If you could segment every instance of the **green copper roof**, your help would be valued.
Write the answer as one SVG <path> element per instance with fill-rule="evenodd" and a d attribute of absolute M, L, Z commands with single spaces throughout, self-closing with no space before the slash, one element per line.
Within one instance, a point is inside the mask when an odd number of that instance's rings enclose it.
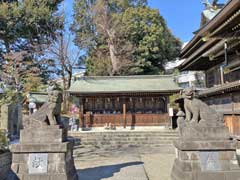
<path fill-rule="evenodd" d="M 214 17 L 219 13 L 221 9 L 215 9 L 217 10 L 210 9 L 205 10 L 203 11 L 203 15 L 208 19 L 208 21 L 212 19 L 214 18 L 212 17 Z"/>
<path fill-rule="evenodd" d="M 43 92 L 33 92 L 29 93 L 28 101 L 31 102 L 39 103 L 43 103 L 47 102 L 48 98 L 48 94 Z"/>
<path fill-rule="evenodd" d="M 173 77 L 174 76 L 163 76 L 158 75 L 160 76 L 125 76 L 103 77 L 83 77 L 73 83 L 69 90 L 69 92 L 73 93 L 105 93 L 138 92 L 171 92 L 175 91 L 176 92 L 180 90 L 180 87 L 174 82 Z"/>

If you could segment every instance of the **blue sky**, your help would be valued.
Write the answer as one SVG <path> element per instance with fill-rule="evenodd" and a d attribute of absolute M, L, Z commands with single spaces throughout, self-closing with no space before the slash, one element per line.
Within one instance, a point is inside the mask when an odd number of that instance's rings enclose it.
<path fill-rule="evenodd" d="M 204 5 L 202 4 L 203 0 L 149 0 L 149 6 L 153 8 L 159 9 L 160 13 L 164 18 L 166 21 L 168 26 L 175 36 L 179 38 L 184 42 L 190 41 L 193 36 L 192 32 L 196 31 L 199 27 L 200 25 L 201 13 L 204 9 Z M 226 2 L 226 0 L 219 0 L 219 3 Z M 212 2 L 211 0 L 209 1 Z"/>
<path fill-rule="evenodd" d="M 202 3 L 203 0 L 148 0 L 148 3 L 150 7 L 157 9 L 159 9 L 160 13 L 164 18 L 166 21 L 169 28 L 173 33 L 174 35 L 184 42 L 190 41 L 193 36 L 192 32 L 196 31 L 199 27 L 200 23 L 201 13 L 204 8 L 204 6 Z M 72 21 L 72 7 L 74 0 L 65 0 L 64 4 L 65 10 L 67 17 L 68 22 Z M 226 2 L 226 0 L 219 0 L 219 2 Z"/>
<path fill-rule="evenodd" d="M 183 42 L 189 41 L 190 40 L 192 36 L 192 32 L 196 31 L 199 27 L 200 23 L 200 19 L 201 13 L 204 7 L 200 0 L 149 0 L 149 3 L 150 7 L 154 8 L 159 9 L 160 13 L 164 18 L 166 21 L 169 28 L 173 33 L 176 37 L 180 38 Z"/>

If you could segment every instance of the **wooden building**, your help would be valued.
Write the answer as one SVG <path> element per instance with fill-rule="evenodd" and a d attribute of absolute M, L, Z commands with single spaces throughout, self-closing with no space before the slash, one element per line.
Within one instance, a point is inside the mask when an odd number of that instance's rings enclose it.
<path fill-rule="evenodd" d="M 179 67 L 181 71 L 189 70 L 200 71 L 205 71 L 207 89 L 199 93 L 199 97 L 200 97 L 217 110 L 224 113 L 225 117 L 225 121 L 231 132 L 236 135 L 240 135 L 240 0 L 229 0 L 225 6 L 223 6 L 221 10 L 217 10 L 215 15 L 207 21 L 202 17 L 206 21 L 201 23 L 202 25 L 193 38 L 184 48 L 181 53 L 181 58 L 186 59 Z M 209 6 L 210 10 L 214 11 L 215 6 Z"/>
<path fill-rule="evenodd" d="M 80 127 L 99 127 L 103 126 L 107 123 L 117 126 L 157 126 L 166 125 L 169 123 L 169 119 L 167 106 L 169 101 L 169 96 L 180 91 L 180 89 L 174 81 L 172 76 L 116 76 L 114 77 L 83 77 L 73 83 L 69 90 L 71 95 L 78 98 L 79 102 L 80 112 L 79 118 L 80 118 Z"/>

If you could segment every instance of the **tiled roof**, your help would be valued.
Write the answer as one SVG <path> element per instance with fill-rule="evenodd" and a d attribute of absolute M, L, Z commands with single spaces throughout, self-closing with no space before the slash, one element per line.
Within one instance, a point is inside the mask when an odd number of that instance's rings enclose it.
<path fill-rule="evenodd" d="M 72 94 L 77 93 L 118 93 L 141 92 L 176 92 L 180 91 L 181 88 L 174 82 L 174 80 L 173 76 L 159 75 L 155 75 L 157 76 L 128 76 L 100 77 L 101 76 L 95 77 L 83 77 L 73 83 L 69 90 Z"/>
<path fill-rule="evenodd" d="M 212 95 L 212 94 L 216 95 L 220 93 L 226 92 L 233 91 L 237 89 L 240 89 L 240 80 L 238 81 L 237 81 L 229 83 L 225 83 L 225 84 L 210 88 L 207 89 L 199 92 L 198 94 L 200 97 Z"/>

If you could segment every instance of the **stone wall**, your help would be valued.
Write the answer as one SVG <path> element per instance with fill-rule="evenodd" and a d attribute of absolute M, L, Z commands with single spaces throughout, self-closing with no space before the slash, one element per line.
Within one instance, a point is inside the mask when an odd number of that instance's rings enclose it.
<path fill-rule="evenodd" d="M 12 157 L 10 152 L 8 152 L 6 153 L 0 154 L 0 179 L 4 179 L 7 177 L 9 170 L 10 172 L 11 166 Z"/>

